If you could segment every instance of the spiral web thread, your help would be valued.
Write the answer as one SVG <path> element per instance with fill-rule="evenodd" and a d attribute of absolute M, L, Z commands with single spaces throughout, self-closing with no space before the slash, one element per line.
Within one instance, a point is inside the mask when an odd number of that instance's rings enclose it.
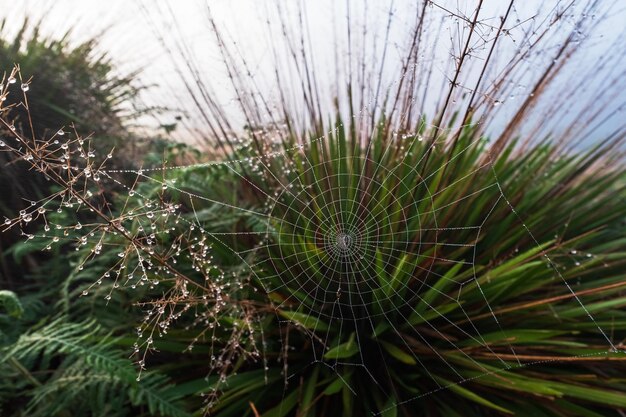
<path fill-rule="evenodd" d="M 484 306 L 504 340 L 508 338 L 476 276 L 476 245 L 491 214 L 498 205 L 505 204 L 514 214 L 539 249 L 540 245 L 507 198 L 490 159 L 471 173 L 491 176 L 494 180 L 482 188 L 440 207 L 435 204 L 435 199 L 457 183 L 430 192 L 423 183 L 446 169 L 453 169 L 455 161 L 474 145 L 475 141 L 437 168 L 421 175 L 417 171 L 418 166 L 408 167 L 403 161 L 398 165 L 423 178 L 414 187 L 416 198 L 409 201 L 413 209 L 427 200 L 430 209 L 408 218 L 401 214 L 409 207 L 403 206 L 385 214 L 406 227 L 399 233 L 377 223 L 387 208 L 373 201 L 375 190 L 385 189 L 385 182 L 375 178 L 378 171 L 385 171 L 384 178 L 397 178 L 398 167 L 386 167 L 371 160 L 371 143 L 366 147 L 365 156 L 351 157 L 374 165 L 374 173 L 358 171 L 314 177 L 322 165 L 313 163 L 309 154 L 315 142 L 323 142 L 328 135 L 287 150 L 240 160 L 253 166 L 279 186 L 277 192 L 269 193 L 233 167 L 233 161 L 158 168 L 152 170 L 194 169 L 224 166 L 266 199 L 267 210 L 262 212 L 209 198 L 177 187 L 170 182 L 146 175 L 151 169 L 123 171 L 136 173 L 140 179 L 156 182 L 193 200 L 202 200 L 266 219 L 265 230 L 256 232 L 212 232 L 195 223 L 203 233 L 219 241 L 225 236 L 238 238 L 256 234 L 262 242 L 251 249 L 231 249 L 264 286 L 268 293 L 286 290 L 290 293 L 302 292 L 314 302 L 309 307 L 292 295 L 274 305 L 277 311 L 286 310 L 297 315 L 297 321 L 315 344 L 319 343 L 328 351 L 335 348 L 325 327 L 335 325 L 340 329 L 337 343 L 349 340 L 359 346 L 359 352 L 345 360 L 325 358 L 323 352 L 314 349 L 312 363 L 322 363 L 334 370 L 339 366 L 351 365 L 362 368 L 370 375 L 375 386 L 380 387 L 369 364 L 390 361 L 390 355 L 382 349 L 365 357 L 361 348 L 364 338 L 377 336 L 375 317 L 380 316 L 396 335 L 409 363 L 415 363 L 436 383 L 437 388 L 400 402 L 404 403 L 480 377 L 533 364 L 519 359 L 513 346 L 508 343 L 509 355 L 497 354 L 463 308 L 464 287 L 475 285 L 482 295 Z M 394 270 L 406 255 L 413 254 L 454 267 L 474 270 L 469 278 L 452 284 L 457 287 L 455 300 L 432 285 L 439 280 L 453 280 L 445 275 L 416 265 L 398 273 L 404 275 L 421 274 L 419 288 L 395 287 L 390 282 L 382 283 L 371 273 L 377 261 L 376 250 L 390 250 L 390 255 L 382 260 L 384 270 Z M 438 227 L 437 213 L 449 205 L 454 206 L 478 194 L 489 194 L 491 209 L 476 221 Z M 409 335 L 431 350 L 429 361 L 440 361 L 459 379 L 443 384 L 429 372 L 428 365 L 419 354 L 412 350 L 399 327 L 416 319 L 429 329 L 428 334 L 415 330 Z M 430 321 L 444 322 L 495 356 L 502 366 L 498 369 L 485 368 Z M 447 348 L 455 351 L 483 372 L 479 375 L 466 379 L 456 370 L 455 365 L 440 354 L 441 344 L 434 345 L 432 339 L 443 340 Z M 426 291 L 454 301 L 467 320 L 460 326 L 448 319 L 445 313 L 423 299 Z M 548 255 L 544 255 L 547 263 L 591 321 L 596 321 Z M 281 167 L 291 167 L 301 162 L 304 167 L 288 180 L 278 177 L 269 163 L 276 158 L 282 158 Z M 440 235 L 453 235 L 460 231 L 471 231 L 473 238 L 465 241 L 437 240 Z M 607 350 L 579 356 L 593 356 L 619 351 L 597 323 L 597 330 L 607 342 Z M 460 248 L 472 255 L 461 261 L 445 254 Z M 419 217 L 431 215 L 435 226 L 423 230 L 419 225 Z M 312 202 L 317 200 L 325 204 L 319 209 L 333 215 L 315 217 Z M 369 183 L 364 192 L 344 182 L 357 174 L 358 184 Z M 341 163 L 351 158 L 339 153 L 334 157 L 322 156 L 323 161 Z M 328 278 L 323 285 L 315 281 L 315 269 L 322 267 Z M 309 239 L 305 244 L 319 249 L 298 253 L 303 235 Z M 382 154 L 393 152 L 400 141 L 389 140 Z M 433 255 L 419 254 L 422 245 L 438 247 Z M 410 240 L 413 235 L 432 235 L 435 241 Z M 405 137 L 407 142 L 423 141 L 419 133 Z M 311 185 L 302 181 L 307 174 L 316 178 Z M 432 140 L 429 150 L 443 143 Z M 294 325 L 294 320 L 282 318 L 286 325 Z M 344 328 L 353 329 L 352 334 L 342 334 Z M 359 207 L 360 217 L 354 215 L 354 207 Z M 118 169 L 105 172 L 111 178 Z M 290 374 L 285 379 L 296 378 L 299 374 Z M 322 145 L 322 152 L 332 152 Z M 376 313 L 363 315 L 369 309 Z M 280 253 L 286 248 L 292 250 L 287 253 Z"/>

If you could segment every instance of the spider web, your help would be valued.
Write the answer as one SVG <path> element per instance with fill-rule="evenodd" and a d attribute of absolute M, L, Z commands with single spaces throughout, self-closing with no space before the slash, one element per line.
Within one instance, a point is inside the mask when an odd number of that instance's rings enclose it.
<path fill-rule="evenodd" d="M 335 129 L 324 136 L 286 150 L 228 161 L 144 169 L 104 171 L 108 177 L 121 172 L 137 174 L 138 179 L 155 182 L 194 201 L 203 201 L 264 219 L 262 229 L 256 231 L 212 233 L 209 226 L 193 222 L 200 232 L 220 242 L 242 260 L 248 270 L 269 294 L 284 325 L 299 327 L 319 349 L 312 349 L 311 364 L 322 363 L 335 371 L 353 393 L 351 386 L 337 370 L 340 365 L 362 368 L 370 376 L 372 384 L 385 395 L 391 394 L 381 381 L 380 371 L 395 357 L 408 364 L 419 366 L 437 388 L 399 401 L 404 403 L 483 376 L 533 364 L 519 358 L 490 301 L 490 282 L 477 279 L 477 246 L 493 212 L 502 206 L 513 212 L 520 225 L 540 249 L 540 245 L 506 196 L 491 160 L 487 159 L 472 171 L 443 187 L 432 187 L 431 179 L 448 171 L 454 171 L 456 163 L 482 139 L 476 139 L 434 169 L 424 170 L 425 161 L 436 147 L 445 148 L 445 140 L 426 140 L 420 133 L 396 135 L 381 149 L 374 149 L 371 140 L 360 153 L 358 143 L 352 153 L 337 140 L 332 140 Z M 178 187 L 166 178 L 166 173 L 180 169 L 197 170 L 225 167 L 265 201 L 263 211 L 207 197 Z M 608 350 L 584 355 L 600 355 L 617 350 L 546 253 L 544 260 L 607 342 Z M 487 200 L 489 209 L 474 219 L 455 219 L 449 212 L 474 203 L 479 199 Z M 478 291 L 482 300 L 480 320 L 473 319 L 464 304 L 467 291 Z M 498 368 L 481 364 L 465 346 L 469 342 L 482 349 L 500 364 Z M 228 243 L 228 238 L 247 239 L 252 235 L 259 239 L 252 248 L 240 249 Z M 433 375 L 430 370 L 436 361 L 455 377 L 449 381 Z M 383 342 L 372 350 L 370 340 L 376 341 L 382 332 L 392 332 L 397 344 Z M 464 376 L 459 367 L 460 362 L 470 363 L 480 374 L 470 377 Z M 425 150 L 418 162 L 407 160 L 417 144 Z M 491 179 L 477 190 L 468 185 L 477 177 Z M 257 174 L 251 176 L 234 167 L 242 163 Z M 459 188 L 469 190 L 451 199 L 442 198 Z M 464 338 L 462 343 L 447 334 L 449 328 Z M 493 346 L 493 339 L 506 345 L 508 353 Z M 452 313 L 458 318 L 459 311 L 466 319 L 459 323 L 448 317 Z M 394 153 L 397 163 L 391 166 L 383 162 Z M 285 381 L 298 377 L 298 372 L 285 375 Z M 438 308 L 442 299 L 448 302 L 445 310 Z M 150 172 L 160 172 L 164 178 L 151 177 Z M 450 360 L 450 351 L 461 361 Z M 334 338 L 331 329 L 339 329 Z"/>

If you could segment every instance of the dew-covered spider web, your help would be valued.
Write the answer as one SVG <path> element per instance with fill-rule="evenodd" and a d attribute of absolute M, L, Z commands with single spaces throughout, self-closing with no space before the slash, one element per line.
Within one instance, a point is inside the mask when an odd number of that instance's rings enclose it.
<path fill-rule="evenodd" d="M 584 353 L 580 356 L 603 355 L 617 349 L 560 271 L 561 267 L 538 242 L 506 194 L 483 138 L 470 139 L 450 154 L 449 133 L 424 124 L 418 132 L 395 134 L 383 141 L 377 141 L 375 128 L 368 143 L 357 143 L 344 136 L 342 125 L 306 143 L 287 146 L 275 139 L 268 153 L 254 154 L 251 140 L 242 149 L 243 158 L 221 162 L 101 172 L 129 191 L 154 204 L 146 218 L 168 212 L 167 205 L 139 192 L 141 182 L 155 183 L 162 191 L 187 199 L 193 211 L 185 217 L 186 227 L 211 244 L 209 251 L 227 250 L 244 263 L 231 276 L 243 290 L 258 283 L 272 301 L 272 309 L 284 327 L 295 327 L 310 339 L 310 364 L 322 363 L 332 370 L 352 366 L 366 373 L 373 389 L 389 397 L 390 361 L 419 367 L 421 376 L 430 379 L 434 388 L 423 393 L 405 386 L 411 397 L 395 396 L 404 403 L 474 379 L 534 364 L 524 355 L 519 355 L 507 333 L 507 325 L 499 317 L 507 308 L 493 308 L 507 291 L 515 290 L 507 284 L 507 269 L 531 258 L 542 264 L 570 303 L 571 311 L 582 311 L 606 344 L 606 350 Z M 239 187 L 236 198 L 221 201 L 214 192 L 188 189 L 176 184 L 181 170 L 190 177 L 214 171 L 231 178 L 230 186 Z M 490 228 L 504 228 L 509 236 L 522 236 L 532 243 L 523 253 L 516 249 L 503 264 L 491 264 L 488 237 Z M 212 220 L 240 216 L 246 224 L 245 230 L 225 231 L 204 220 L 207 210 L 214 210 Z M 285 356 L 285 384 L 299 376 L 298 371 L 291 371 Z M 506 224 L 491 220 L 496 212 L 513 214 Z M 579 263 L 592 260 L 592 254 L 569 254 Z M 132 183 L 122 183 L 118 174 L 134 174 Z M 469 171 L 460 167 L 469 159 L 477 161 Z M 337 374 L 354 394 L 346 374 Z M 542 314 L 550 314 L 550 303 L 540 307 Z M 455 178 L 440 186 L 443 175 Z M 440 377 L 443 368 L 447 378 Z"/>

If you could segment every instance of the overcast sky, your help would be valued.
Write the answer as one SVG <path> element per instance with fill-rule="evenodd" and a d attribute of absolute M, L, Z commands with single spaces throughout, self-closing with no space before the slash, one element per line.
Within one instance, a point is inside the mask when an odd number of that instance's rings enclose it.
<path fill-rule="evenodd" d="M 24 16 L 29 16 L 33 20 L 43 19 L 44 33 L 60 34 L 72 28 L 72 40 L 81 41 L 103 32 L 102 48 L 108 50 L 122 72 L 142 68 L 142 83 L 156 85 L 145 98 L 151 104 L 168 104 L 173 102 L 167 98 L 180 94 L 180 81 L 171 58 L 164 53 L 163 45 L 156 35 L 160 33 L 169 43 L 182 39 L 193 55 L 195 63 L 211 81 L 224 107 L 232 106 L 232 96 L 217 47 L 207 23 L 208 3 L 216 20 L 238 44 L 253 70 L 262 74 L 272 65 L 266 19 L 273 20 L 274 2 L 269 0 L 212 0 L 143 1 L 115 0 L 100 1 L 92 0 L 0 0 L 0 15 L 8 20 L 5 33 L 19 27 Z M 309 2 L 288 2 L 306 4 L 307 20 L 316 53 L 316 68 L 322 76 L 333 71 L 334 45 L 342 41 L 334 28 L 345 13 L 345 3 L 331 0 L 317 0 Z M 607 20 L 590 15 L 588 19 L 597 19 L 591 39 L 586 44 L 578 65 L 570 67 L 574 77 L 586 67 L 593 67 L 599 58 L 607 54 L 615 53 L 613 41 L 624 35 L 626 16 L 626 6 L 609 0 L 604 10 L 609 11 Z M 393 2 L 395 11 L 394 26 L 389 42 L 397 45 L 413 28 L 415 1 L 397 1 Z M 531 17 L 550 14 L 556 1 L 517 1 L 515 17 L 522 22 Z M 391 0 L 369 2 L 365 20 L 369 26 L 384 26 Z M 496 22 L 507 2 L 499 0 L 485 1 L 485 7 L 481 15 L 485 22 Z M 471 15 L 475 1 L 445 0 L 436 2 L 449 9 Z M 353 12 L 365 2 L 349 0 Z M 177 105 L 185 106 L 185 95 L 176 98 Z M 442 51 L 442 60 L 446 58 L 446 50 Z M 598 72 L 597 77 L 607 76 Z M 626 95 L 622 93 L 622 104 Z"/>

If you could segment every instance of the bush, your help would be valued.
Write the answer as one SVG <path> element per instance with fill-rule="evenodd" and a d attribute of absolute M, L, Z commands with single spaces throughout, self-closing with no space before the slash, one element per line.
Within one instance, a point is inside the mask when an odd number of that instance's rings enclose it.
<path fill-rule="evenodd" d="M 112 62 L 105 53 L 98 52 L 98 39 L 94 38 L 76 46 L 70 45 L 71 32 L 61 39 L 48 38 L 41 35 L 39 24 L 33 25 L 25 21 L 11 40 L 6 34 L 0 33 L 0 67 L 8 69 L 18 62 L 21 69 L 18 77 L 5 84 L 8 94 L 4 103 L 3 116 L 9 125 L 0 127 L 1 141 L 10 142 L 13 128 L 18 133 L 42 140 L 59 137 L 58 131 L 74 131 L 81 136 L 93 136 L 93 152 L 107 155 L 113 147 L 121 150 L 112 161 L 113 165 L 124 165 L 133 161 L 138 142 L 132 136 L 127 127 L 142 112 L 135 101 L 139 90 L 135 81 L 136 74 L 118 75 Z M 0 214 L 9 217 L 23 208 L 24 200 L 37 200 L 49 193 L 50 183 L 38 175 L 32 175 L 26 164 L 11 161 L 3 151 L 0 155 L 0 194 L 4 196 L 0 204 Z M 15 289 L 18 284 L 20 268 L 32 269 L 37 262 L 36 258 L 17 266 L 3 256 L 3 285 Z M 9 234 L 2 234 L 2 247 L 6 249 L 12 246 L 20 237 Z M 28 90 L 28 102 L 23 104 L 22 88 Z M 1 25 L 4 32 L 8 23 L 4 19 Z M 38 116 L 31 119 L 30 113 Z"/>

